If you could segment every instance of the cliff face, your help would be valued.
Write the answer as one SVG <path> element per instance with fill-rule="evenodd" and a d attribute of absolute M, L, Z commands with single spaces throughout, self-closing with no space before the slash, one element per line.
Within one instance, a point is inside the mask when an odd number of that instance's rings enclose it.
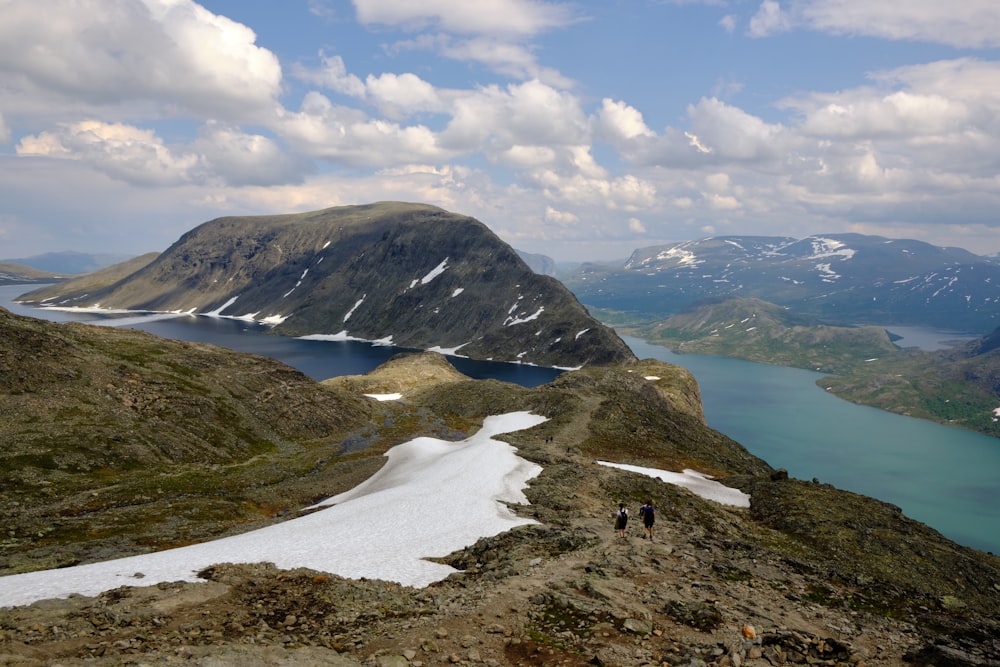
<path fill-rule="evenodd" d="M 568 290 L 554 278 L 535 274 L 519 257 L 480 222 L 430 206 L 399 203 L 379 203 L 291 215 L 219 218 L 190 231 L 149 265 L 100 289 L 74 287 L 73 282 L 23 297 L 26 301 L 52 299 L 63 305 L 112 307 L 139 310 L 212 313 L 272 323 L 275 333 L 297 336 L 339 334 L 365 340 L 385 340 L 402 347 L 455 349 L 472 358 L 566 367 L 624 362 L 634 358 L 627 346 L 609 329 L 591 317 Z"/>

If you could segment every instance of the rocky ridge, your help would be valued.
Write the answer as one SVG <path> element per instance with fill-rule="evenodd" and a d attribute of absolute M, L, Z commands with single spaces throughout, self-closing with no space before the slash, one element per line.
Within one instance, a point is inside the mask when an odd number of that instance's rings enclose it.
<path fill-rule="evenodd" d="M 366 406 L 363 419 L 339 424 L 327 438 L 288 434 L 286 445 L 248 457 L 234 452 L 230 463 L 206 467 L 203 483 L 187 487 L 188 509 L 211 507 L 217 500 L 211 487 L 248 467 L 228 482 L 229 494 L 260 494 L 276 503 L 273 515 L 234 523 L 223 514 L 202 513 L 196 524 L 162 527 L 177 541 L 197 526 L 205 536 L 247 529 L 295 515 L 296 508 L 370 474 L 387 447 L 420 434 L 463 436 L 476 430 L 485 415 L 528 409 L 550 419 L 532 429 L 502 436 L 544 470 L 525 491 L 531 504 L 514 509 L 538 522 L 485 540 L 443 559 L 458 572 L 424 590 L 309 571 L 280 571 L 269 565 L 218 565 L 202 572 L 205 583 L 120 588 L 93 598 L 75 597 L 0 610 L 0 664 L 35 665 L 540 665 L 667 665 L 775 667 L 779 665 L 996 665 L 999 659 L 1000 560 L 955 544 L 884 503 L 815 482 L 790 479 L 703 423 L 697 386 L 687 371 L 653 360 L 573 371 L 535 389 L 460 377 L 436 354 L 397 357 L 367 376 L 274 392 L 293 377 L 277 365 L 267 368 L 252 395 L 268 394 L 277 410 L 318 388 L 308 412 Z M 668 469 L 696 468 L 751 494 L 750 509 L 726 507 L 654 479 L 595 464 L 600 459 Z M 648 498 L 660 509 L 655 539 L 643 540 L 635 526 L 623 540 L 612 531 L 611 512 L 620 500 L 634 510 Z M 153 504 L 122 492 L 118 502 L 92 508 L 110 525 Z M 132 372 L 138 376 L 162 364 L 133 354 L 149 342 L 145 336 L 119 331 L 115 349 L 132 340 Z M 72 325 L 69 346 L 84 365 L 97 358 L 83 354 L 90 327 Z M 89 557 L 131 553 L 136 547 L 110 534 Z M 32 391 L 41 397 L 54 388 L 39 381 L 55 371 L 37 362 L 48 347 L 37 347 Z M 205 348 L 184 382 L 215 373 L 212 349 Z M 298 474 L 296 464 L 275 476 L 273 466 L 310 450 L 308 475 Z M 358 399 L 357 391 L 401 392 L 403 400 L 382 403 Z M 165 389 L 172 380 L 160 376 L 162 403 L 183 406 L 186 399 Z M 56 523 L 66 518 L 53 513 L 35 520 Z M 0 496 L 7 503 L 14 497 L 5 484 Z M 30 322 L 39 335 L 52 325 Z M 174 344 L 163 342 L 167 360 Z M 15 356 L 5 347 L 4 364 Z M 72 354 L 62 364 L 72 371 Z"/>

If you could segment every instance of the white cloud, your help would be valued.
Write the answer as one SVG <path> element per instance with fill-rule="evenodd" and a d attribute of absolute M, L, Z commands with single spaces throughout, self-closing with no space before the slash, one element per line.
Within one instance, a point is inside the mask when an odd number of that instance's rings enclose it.
<path fill-rule="evenodd" d="M 391 117 L 399 117 L 421 112 L 445 112 L 445 104 L 435 87 L 412 73 L 397 74 L 385 73 L 377 77 L 369 75 L 366 79 L 366 88 L 369 96 L 385 114 Z"/>
<path fill-rule="evenodd" d="M 459 97 L 453 103 L 452 118 L 441 135 L 442 146 L 464 151 L 480 149 L 495 157 L 515 146 L 573 146 L 589 143 L 589 122 L 576 97 L 534 79 L 520 84 L 513 84 L 504 89 L 494 85 Z"/>
<path fill-rule="evenodd" d="M 270 111 L 281 88 L 281 67 L 273 53 L 255 45 L 255 33 L 245 26 L 210 12 L 188 0 L 53 0 L 43 3 L 27 0 L 8 0 L 4 4 L 4 19 L 0 24 L 0 87 L 4 107 L 49 114 L 84 102 L 96 107 L 158 101 L 180 108 L 236 120 L 259 117 Z M 32 99 L 42 104 L 33 109 L 24 99 Z"/>
<path fill-rule="evenodd" d="M 570 6 L 562 3 L 536 2 L 532 0 L 480 0 L 476 2 L 455 2 L 451 0 L 424 0 L 418 3 L 410 0 L 353 0 L 358 19 L 361 23 L 390 25 L 410 29 L 421 29 L 432 28 L 460 34 L 492 34 L 529 36 L 554 28 L 568 25 L 576 20 Z"/>
<path fill-rule="evenodd" d="M 599 134 L 613 143 L 630 140 L 640 137 L 650 137 L 655 134 L 648 128 L 640 111 L 623 102 L 605 98 L 597 114 L 597 125 Z"/>
<path fill-rule="evenodd" d="M 628 219 L 628 225 L 629 231 L 634 233 L 641 234 L 645 234 L 647 230 L 643 224 L 638 218 L 633 217 Z"/>
<path fill-rule="evenodd" d="M 792 19 L 782 10 L 780 4 L 774 0 L 763 0 L 756 14 L 751 18 L 747 32 L 751 37 L 765 37 L 788 31 L 793 27 Z"/>
<path fill-rule="evenodd" d="M 112 177 L 137 185 L 174 185 L 188 182 L 199 163 L 198 155 L 190 153 L 173 153 L 153 131 L 120 124 L 109 124 L 96 121 L 85 121 L 61 126 L 58 130 L 23 137 L 16 148 L 19 156 L 40 156 L 84 161 Z"/>
<path fill-rule="evenodd" d="M 446 36 L 442 36 L 430 43 L 435 45 L 440 55 L 462 62 L 474 61 L 482 63 L 498 73 L 520 80 L 536 79 L 553 86 L 566 89 L 574 87 L 573 81 L 562 75 L 557 70 L 539 65 L 536 56 L 530 47 L 507 39 L 490 36 L 456 40 Z"/>
<path fill-rule="evenodd" d="M 595 178 L 577 174 L 565 177 L 551 170 L 547 170 L 524 176 L 531 185 L 541 188 L 546 196 L 551 200 L 571 204 L 575 207 L 600 207 L 610 210 L 633 212 L 653 206 L 656 200 L 656 187 L 651 183 L 630 174 L 614 178 Z"/>
<path fill-rule="evenodd" d="M 802 19 L 810 28 L 836 34 L 864 35 L 897 40 L 918 40 L 969 48 L 994 48 L 1000 45 L 1000 11 L 995 0 L 965 0 L 948 3 L 937 0 L 883 0 L 877 3 L 866 0 L 812 0 L 802 6 Z"/>
<path fill-rule="evenodd" d="M 302 181 L 304 175 L 312 170 L 311 163 L 289 153 L 273 139 L 257 134 L 246 134 L 238 128 L 210 122 L 192 147 L 201 157 L 201 165 L 208 180 L 231 186 L 268 185 Z"/>
<path fill-rule="evenodd" d="M 580 219 L 578 216 L 570 212 L 564 211 L 560 211 L 550 206 L 546 206 L 544 218 L 547 222 L 551 222 L 561 226 L 566 226 L 576 222 Z"/>
<path fill-rule="evenodd" d="M 839 35 L 855 36 L 860 35 L 893 40 L 906 40 L 938 43 L 960 48 L 995 48 L 1000 45 L 1000 15 L 995 0 L 965 0 L 961 2 L 945 3 L 935 0 L 883 0 L 877 3 L 866 0 L 801 0 L 790 4 L 786 11 L 776 0 L 764 0 L 751 20 L 747 33 L 754 37 L 766 37 L 797 28 L 802 28 Z"/>
<path fill-rule="evenodd" d="M 9 143 L 12 139 L 12 133 L 6 122 L 2 113 L 0 113 L 0 144 L 5 144 Z"/>
<path fill-rule="evenodd" d="M 314 92 L 307 95 L 299 112 L 285 112 L 278 125 L 278 130 L 282 137 L 303 154 L 328 159 L 338 163 L 357 166 L 386 166 L 397 164 L 432 162 L 450 157 L 449 153 L 441 148 L 433 132 L 421 125 L 407 127 L 391 122 L 370 118 L 358 110 L 332 104 L 324 95 Z"/>
<path fill-rule="evenodd" d="M 322 65 L 317 68 L 309 68 L 298 62 L 291 67 L 291 74 L 299 79 L 318 86 L 353 97 L 364 98 L 366 91 L 365 84 L 356 76 L 348 73 L 342 57 L 338 55 L 329 56 L 320 50 L 319 57 Z"/>

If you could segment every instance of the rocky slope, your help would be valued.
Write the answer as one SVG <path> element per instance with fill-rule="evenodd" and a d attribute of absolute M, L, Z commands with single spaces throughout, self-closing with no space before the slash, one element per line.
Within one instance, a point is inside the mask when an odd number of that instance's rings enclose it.
<path fill-rule="evenodd" d="M 142 310 L 212 313 L 275 324 L 273 332 L 286 335 L 341 335 L 419 349 L 455 348 L 468 357 L 566 367 L 629 361 L 633 355 L 613 331 L 592 318 L 560 281 L 534 272 L 481 222 L 427 205 L 386 202 L 289 215 L 219 218 L 193 229 L 148 265 L 98 287 L 91 275 L 84 284 L 71 282 L 23 296 L 24 301 Z"/>
<path fill-rule="evenodd" d="M 206 583 L 120 588 L 94 598 L 77 597 L 0 610 L 0 663 L 23 665 L 696 665 L 761 667 L 793 664 L 856 665 L 996 665 L 999 658 L 1000 558 L 956 545 L 884 503 L 821 484 L 790 479 L 703 423 L 697 386 L 685 370 L 652 360 L 572 371 L 537 389 L 463 378 L 434 353 L 395 358 L 369 375 L 316 384 L 273 361 L 126 332 L 6 317 L 0 357 L 4 424 L 24 408 L 34 409 L 2 435 L 12 451 L 2 469 L 30 474 L 32 484 L 0 483 L 4 517 L 32 516 L 7 532 L 3 557 L 23 569 L 63 562 L 123 555 L 255 527 L 289 516 L 312 501 L 351 486 L 377 468 L 387 447 L 418 435 L 462 437 L 476 430 L 485 415 L 528 409 L 550 419 L 532 429 L 502 436 L 544 470 L 525 490 L 531 504 L 515 509 L 539 522 L 477 543 L 444 559 L 460 572 L 422 590 L 371 580 L 353 581 L 318 572 L 220 564 L 202 572 Z M 132 488 L 122 472 L 143 477 L 123 456 L 108 456 L 97 469 L 81 469 L 80 460 L 15 458 L 26 436 L 52 435 L 51 448 L 65 447 L 63 419 L 81 428 L 97 421 L 107 405 L 117 423 L 136 423 L 126 442 L 153 425 L 143 445 L 120 450 L 143 459 L 154 483 Z M 654 479 L 595 464 L 601 459 L 672 470 L 696 468 L 752 495 L 750 509 L 725 507 Z M 655 540 L 642 540 L 637 528 L 622 540 L 611 529 L 611 511 L 621 500 L 634 509 L 648 498 L 660 509 Z M 184 429 L 193 436 L 228 411 L 249 423 L 230 440 L 200 445 L 195 453 L 171 444 L 171 430 Z M 130 539 L 130 532 L 148 516 L 164 541 L 153 545 Z M 75 547 L 82 534 L 59 533 L 61 525 L 100 516 L 87 532 L 88 548 Z M 360 398 L 359 391 L 400 392 L 400 401 L 378 402 Z M 109 436 L 87 455 L 123 446 Z M 62 406 L 61 419 L 45 419 L 39 408 Z M 183 490 L 162 488 L 170 479 L 188 480 Z M 20 558 L 45 548 L 51 560 Z M 66 479 L 76 479 L 80 493 L 67 494 Z M 156 416 L 171 415 L 169 429 Z"/>

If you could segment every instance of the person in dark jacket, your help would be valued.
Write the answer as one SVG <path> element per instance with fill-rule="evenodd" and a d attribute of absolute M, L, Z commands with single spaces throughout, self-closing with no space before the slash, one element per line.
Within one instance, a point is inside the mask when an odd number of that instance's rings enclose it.
<path fill-rule="evenodd" d="M 639 515 L 643 522 L 643 531 L 644 529 L 643 539 L 653 539 L 653 527 L 655 523 L 655 510 L 651 500 L 647 500 L 646 504 L 641 507 L 639 511 Z"/>
<path fill-rule="evenodd" d="M 615 529 L 618 533 L 619 537 L 624 538 L 626 537 L 625 533 L 629 516 L 628 512 L 623 503 L 619 503 L 619 508 L 615 515 Z"/>

